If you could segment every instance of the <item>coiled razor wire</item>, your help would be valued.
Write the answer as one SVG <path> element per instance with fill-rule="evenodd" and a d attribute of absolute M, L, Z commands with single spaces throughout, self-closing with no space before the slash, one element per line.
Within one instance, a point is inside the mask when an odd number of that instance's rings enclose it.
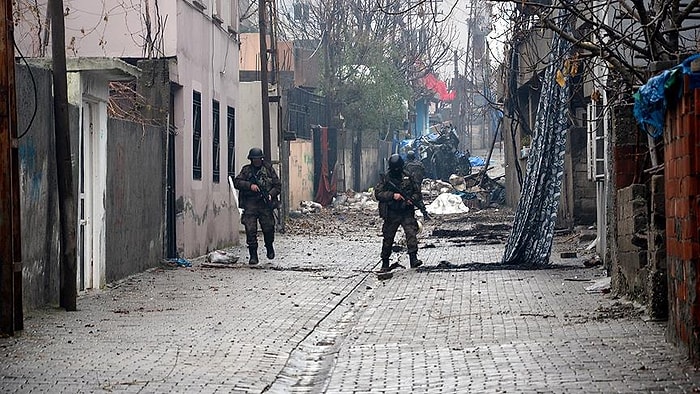
<path fill-rule="evenodd" d="M 565 61 L 572 47 L 571 43 L 562 38 L 555 31 L 548 65 L 545 70 L 529 157 L 527 163 L 527 169 L 512 229 L 508 238 L 503 258 L 503 263 L 527 266 L 537 266 L 548 265 L 552 247 L 554 230 L 561 193 L 567 130 L 570 126 L 569 119 L 569 84 L 567 80 L 561 86 L 557 81 L 557 77 L 566 76 Z M 556 22 L 562 31 L 570 31 L 570 12 L 565 10 L 572 5 L 570 0 L 565 0 Z"/>

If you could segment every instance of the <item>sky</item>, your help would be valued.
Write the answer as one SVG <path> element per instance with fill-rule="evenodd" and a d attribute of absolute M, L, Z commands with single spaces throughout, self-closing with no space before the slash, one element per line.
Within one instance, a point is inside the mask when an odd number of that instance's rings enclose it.
<path fill-rule="evenodd" d="M 475 15 L 475 11 L 483 9 L 485 2 L 484 0 L 442 0 L 440 5 L 442 11 L 447 18 L 446 22 L 451 24 L 454 28 L 459 37 L 454 43 L 460 53 L 466 51 L 467 41 L 469 37 L 467 21 L 471 15 Z M 502 60 L 504 51 L 503 36 L 507 29 L 507 22 L 500 17 L 505 14 L 497 9 L 498 5 L 494 5 L 490 24 L 492 29 L 488 39 L 492 61 L 500 62 Z M 501 7 L 504 3 L 499 3 Z"/>

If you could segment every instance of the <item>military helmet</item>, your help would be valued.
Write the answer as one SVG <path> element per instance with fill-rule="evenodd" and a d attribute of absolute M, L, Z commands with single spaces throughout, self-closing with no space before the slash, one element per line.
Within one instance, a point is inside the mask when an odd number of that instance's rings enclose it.
<path fill-rule="evenodd" d="M 415 160 L 415 152 L 413 150 L 409 150 L 406 155 L 407 159 L 410 160 Z"/>
<path fill-rule="evenodd" d="M 389 159 L 389 170 L 392 171 L 397 171 L 403 169 L 404 163 L 404 161 L 402 157 L 398 154 L 392 154 Z"/>
<path fill-rule="evenodd" d="M 264 157 L 263 152 L 260 148 L 254 147 L 249 150 L 249 152 L 247 158 L 251 160 L 254 159 L 259 159 Z"/>

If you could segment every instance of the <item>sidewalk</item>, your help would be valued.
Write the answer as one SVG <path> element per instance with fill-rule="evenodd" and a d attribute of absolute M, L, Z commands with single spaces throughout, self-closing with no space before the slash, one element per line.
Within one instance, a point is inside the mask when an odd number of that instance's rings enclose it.
<path fill-rule="evenodd" d="M 504 246 L 447 242 L 439 239 L 424 239 L 419 253 L 426 269 L 397 271 L 392 279 L 380 282 L 371 271 L 377 265 L 381 239 L 375 229 L 339 236 L 277 236 L 278 259 L 251 269 L 244 262 L 231 268 L 204 268 L 198 258 L 191 268 L 159 269 L 134 276 L 103 291 L 80 296 L 77 312 L 50 310 L 30 314 L 21 336 L 1 339 L 0 393 L 83 393 L 94 392 L 161 393 L 301 393 L 312 392 L 347 393 L 598 392 L 696 392 L 700 387 L 700 374 L 691 369 L 681 350 L 664 341 L 665 322 L 647 322 L 627 305 L 604 294 L 588 292 L 584 289 L 605 275 L 599 268 L 586 268 L 577 260 L 555 261 L 555 268 L 543 270 L 500 270 L 486 264 L 500 261 Z M 461 268 L 435 269 L 442 260 Z M 246 261 L 244 247 L 231 249 Z M 405 252 L 400 261 L 407 265 Z"/>

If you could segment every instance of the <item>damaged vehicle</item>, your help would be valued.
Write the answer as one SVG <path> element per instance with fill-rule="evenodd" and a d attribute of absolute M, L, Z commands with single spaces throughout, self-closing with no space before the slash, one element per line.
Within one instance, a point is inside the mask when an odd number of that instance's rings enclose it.
<path fill-rule="evenodd" d="M 415 139 L 404 140 L 401 144 L 402 156 L 410 150 L 414 151 L 420 159 L 425 168 L 425 174 L 427 178 L 438 179 L 448 181 L 451 175 L 455 174 L 461 176 L 465 176 L 471 174 L 471 164 L 469 158 L 470 154 L 468 150 L 466 152 L 458 149 L 460 142 L 456 134 L 455 129 L 451 124 L 440 124 L 442 125 L 433 126 L 430 133 Z"/>

